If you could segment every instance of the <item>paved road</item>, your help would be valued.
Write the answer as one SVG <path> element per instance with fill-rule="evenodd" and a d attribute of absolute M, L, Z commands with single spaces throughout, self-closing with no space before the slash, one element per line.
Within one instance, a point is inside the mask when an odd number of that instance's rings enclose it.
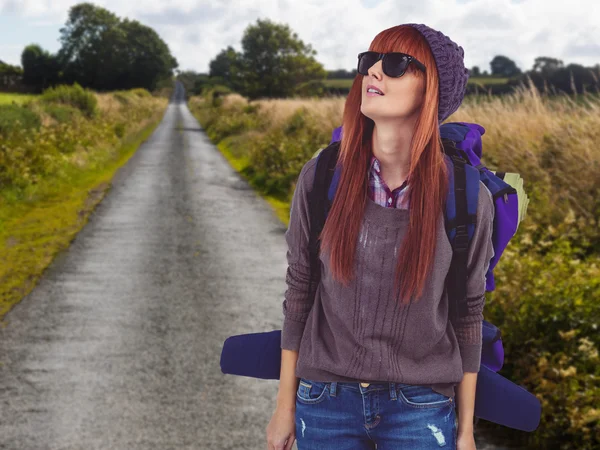
<path fill-rule="evenodd" d="M 111 189 L 68 249 L 56 258 L 35 289 L 8 313 L 0 327 L 0 449 L 266 449 L 264 430 L 274 407 L 278 382 L 221 374 L 219 363 L 223 341 L 233 334 L 281 329 L 286 263 L 285 228 L 266 202 L 251 190 L 207 138 L 183 101 L 183 91 L 179 87 L 158 129 L 118 173 Z"/>
<path fill-rule="evenodd" d="M 0 449 L 162 449 L 266 449 L 265 428 L 274 410 L 278 382 L 221 374 L 219 363 L 222 344 L 229 335 L 281 329 L 286 267 L 284 228 L 266 202 L 256 195 L 213 146 L 183 102 L 183 90 L 179 85 L 158 129 L 118 173 L 110 191 L 68 249 L 56 258 L 35 289 L 12 309 L 0 326 Z"/>

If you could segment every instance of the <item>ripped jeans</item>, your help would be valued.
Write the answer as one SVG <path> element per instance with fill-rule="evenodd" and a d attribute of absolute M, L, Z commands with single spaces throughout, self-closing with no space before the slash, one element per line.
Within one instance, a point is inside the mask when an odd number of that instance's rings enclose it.
<path fill-rule="evenodd" d="M 321 382 L 301 378 L 296 395 L 296 406 L 295 417 L 297 450 L 358 450 L 363 449 L 392 450 L 402 449 L 421 450 L 435 449 L 456 450 L 457 419 L 454 399 L 441 394 L 428 387 L 398 383 L 372 383 L 364 388 L 361 383 Z"/>

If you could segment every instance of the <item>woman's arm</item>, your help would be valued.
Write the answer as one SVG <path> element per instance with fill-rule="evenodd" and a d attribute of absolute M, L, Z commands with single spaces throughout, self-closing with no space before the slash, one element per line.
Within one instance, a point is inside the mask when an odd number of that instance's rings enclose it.
<path fill-rule="evenodd" d="M 314 293 L 309 292 L 310 276 L 310 259 L 309 252 L 310 224 L 308 198 L 308 187 L 312 185 L 314 177 L 314 165 L 317 160 L 311 159 L 303 167 L 299 175 L 290 208 L 290 222 L 285 234 L 288 250 L 286 256 L 288 267 L 286 274 L 287 288 L 283 305 L 284 318 L 281 339 L 281 361 L 279 391 L 277 397 L 277 408 L 284 408 L 290 410 L 295 410 L 295 401 L 299 380 L 295 374 L 301 340 L 308 316 L 314 303 Z"/>
<path fill-rule="evenodd" d="M 309 291 L 311 276 L 311 264 L 309 251 L 310 229 L 310 223 L 308 197 L 308 192 L 314 178 L 314 167 L 316 160 L 311 158 L 303 167 L 299 175 L 292 199 L 290 210 L 290 219 L 288 227 L 285 233 L 285 238 L 288 245 L 286 256 L 288 267 L 286 274 L 286 280 L 287 288 L 285 292 L 282 307 L 284 316 L 281 339 L 281 349 L 298 352 L 306 323 L 314 302 L 315 286 Z"/>
<path fill-rule="evenodd" d="M 474 411 L 477 377 L 478 373 L 468 372 L 464 372 L 463 378 L 457 387 L 458 421 L 458 432 L 459 436 L 464 433 L 473 433 L 474 431 L 473 427 Z"/>
<path fill-rule="evenodd" d="M 467 276 L 467 300 L 468 314 L 458 319 L 458 323 L 452 323 L 457 338 L 462 360 L 463 378 L 457 387 L 458 421 L 458 434 L 473 433 L 473 425 L 477 378 L 480 367 L 482 344 L 482 330 L 483 312 L 485 301 L 486 274 L 491 260 L 494 255 L 494 251 L 492 239 L 493 231 L 494 208 L 493 200 L 489 191 L 480 180 L 480 188 L 475 231 L 468 250 Z"/>
<path fill-rule="evenodd" d="M 295 371 L 298 357 L 298 352 L 292 350 L 282 349 L 281 364 L 279 389 L 277 397 L 277 408 L 295 411 L 295 401 L 299 380 L 295 375 Z"/>

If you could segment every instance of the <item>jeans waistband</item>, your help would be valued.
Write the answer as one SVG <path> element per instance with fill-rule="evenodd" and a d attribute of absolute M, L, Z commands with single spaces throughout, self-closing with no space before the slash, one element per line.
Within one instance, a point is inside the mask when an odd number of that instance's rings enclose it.
<path fill-rule="evenodd" d="M 330 388 L 330 395 L 335 397 L 337 389 L 342 386 L 347 389 L 363 394 L 374 391 L 389 391 L 390 399 L 396 399 L 397 395 L 397 387 L 408 386 L 408 384 L 392 382 L 379 382 L 371 383 L 366 387 L 362 386 L 361 383 L 355 382 L 337 382 L 329 382 Z"/>

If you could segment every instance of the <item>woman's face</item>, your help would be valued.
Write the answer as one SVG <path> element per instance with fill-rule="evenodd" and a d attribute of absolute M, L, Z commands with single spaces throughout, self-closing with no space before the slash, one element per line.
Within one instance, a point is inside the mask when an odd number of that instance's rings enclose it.
<path fill-rule="evenodd" d="M 369 76 L 363 76 L 362 85 L 362 93 L 361 112 L 375 122 L 382 121 L 400 121 L 410 118 L 420 110 L 424 96 L 424 77 L 417 77 L 412 70 L 407 70 L 400 78 L 390 77 L 384 74 L 382 66 L 383 61 L 379 60 L 368 69 Z M 368 85 L 375 85 L 384 95 L 366 93 Z"/>

